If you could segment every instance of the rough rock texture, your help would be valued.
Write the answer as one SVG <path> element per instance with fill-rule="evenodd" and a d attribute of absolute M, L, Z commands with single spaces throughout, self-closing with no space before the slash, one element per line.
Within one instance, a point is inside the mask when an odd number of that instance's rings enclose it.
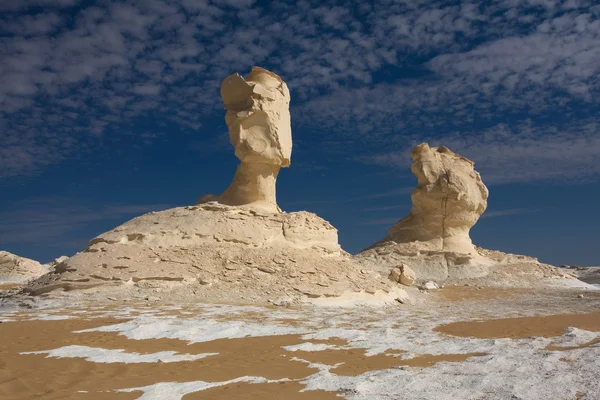
<path fill-rule="evenodd" d="M 478 172 L 474 170 L 474 163 L 443 146 L 431 148 L 425 143 L 417 146 L 410 152 L 414 160 L 411 169 L 419 182 L 411 194 L 412 206 L 411 213 L 390 228 L 386 239 L 399 243 L 417 243 L 418 249 L 425 250 L 452 252 L 470 254 L 477 254 L 469 236 L 469 230 L 477 221 L 487 206 L 488 191 Z"/>
<path fill-rule="evenodd" d="M 574 266 L 564 265 L 560 267 L 564 271 L 576 277 L 580 280 L 584 282 L 596 285 L 600 285 L 600 266 Z"/>
<path fill-rule="evenodd" d="M 196 206 L 182 207 L 143 215 L 91 240 L 87 249 L 57 264 L 52 272 L 25 288 L 29 294 L 39 295 L 59 289 L 65 290 L 93 288 L 112 293 L 111 298 L 136 295 L 140 291 L 149 298 L 160 299 L 158 295 L 148 296 L 147 291 L 172 297 L 173 293 L 189 298 L 208 301 L 234 301 L 259 302 L 270 299 L 274 304 L 288 305 L 305 298 L 336 297 L 341 301 L 351 300 L 352 295 L 391 298 L 392 302 L 404 293 L 398 285 L 371 271 L 362 272 L 360 267 L 338 244 L 337 230 L 326 221 L 309 212 L 283 213 L 276 204 L 275 182 L 279 169 L 290 165 L 292 146 L 289 106 L 290 96 L 288 88 L 279 76 L 256 66 L 245 79 L 237 74 L 226 77 L 220 89 L 226 111 L 225 118 L 236 155 L 241 161 L 230 187 L 220 196 L 204 195 Z"/>
<path fill-rule="evenodd" d="M 416 275 L 414 271 L 408 266 L 403 264 L 401 268 L 401 273 L 399 281 L 402 284 L 406 286 L 412 286 L 416 279 Z"/>
<path fill-rule="evenodd" d="M 221 93 L 226 111 L 225 119 L 229 130 L 231 142 L 235 149 L 235 155 L 241 161 L 230 186 L 219 196 L 206 195 L 201 197 L 198 202 L 217 201 L 222 204 L 240 206 L 249 206 L 271 212 L 280 211 L 276 202 L 276 179 L 281 167 L 289 167 L 292 148 L 291 123 L 289 108 L 290 93 L 285 83 L 279 76 L 260 67 L 254 67 L 251 72 L 245 79 L 236 73 L 226 78 L 222 84 Z"/>
<path fill-rule="evenodd" d="M 51 262 L 49 264 L 50 267 L 54 267 L 62 262 L 67 260 L 69 258 L 66 256 L 61 256 L 55 259 Z"/>
<path fill-rule="evenodd" d="M 392 281 L 401 283 L 402 285 L 409 286 L 413 285 L 416 279 L 416 275 L 412 269 L 404 264 L 399 265 L 401 266 L 391 269 L 389 277 Z"/>
<path fill-rule="evenodd" d="M 5 251 L 0 251 L 0 283 L 22 283 L 34 278 L 38 277 L 48 272 L 46 268 L 38 262 L 33 260 L 21 257 Z"/>
<path fill-rule="evenodd" d="M 426 143 L 416 146 L 411 153 L 414 161 L 411 168 L 419 183 L 411 194 L 412 206 L 410 214 L 399 221 L 387 231 L 387 236 L 356 256 L 356 260 L 363 265 L 384 275 L 389 273 L 390 269 L 406 264 L 412 269 L 416 280 L 422 282 L 429 280 L 462 283 L 477 280 L 485 284 L 497 285 L 526 286 L 545 283 L 555 284 L 554 279 L 573 278 L 554 267 L 539 263 L 535 258 L 476 248 L 469 237 L 469 231 L 487 207 L 488 191 L 478 172 L 474 170 L 474 163 L 443 146 L 430 148 Z"/>
<path fill-rule="evenodd" d="M 224 205 L 213 202 L 194 206 L 183 207 L 145 214 L 91 240 L 88 248 L 58 264 L 53 272 L 36 281 L 26 289 L 30 294 L 37 295 L 61 288 L 66 290 L 81 289 L 101 286 L 114 296 L 130 296 L 137 291 L 166 292 L 175 290 L 197 299 L 209 301 L 259 301 L 274 300 L 283 297 L 297 300 L 303 298 L 336 297 L 349 293 L 361 292 L 386 294 L 401 291 L 400 286 L 370 271 L 361 272 L 360 267 L 340 247 L 337 240 L 337 230 L 326 221 L 309 212 L 273 213 Z"/>

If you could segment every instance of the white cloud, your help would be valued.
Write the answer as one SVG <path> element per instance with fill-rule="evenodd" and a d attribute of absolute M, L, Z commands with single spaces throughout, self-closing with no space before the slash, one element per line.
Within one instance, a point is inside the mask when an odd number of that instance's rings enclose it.
<path fill-rule="evenodd" d="M 600 126 L 594 121 L 585 121 L 577 125 L 559 128 L 551 126 L 533 126 L 526 124 L 513 128 L 503 125 L 498 125 L 480 134 L 472 132 L 466 134 L 457 132 L 443 137 L 432 137 L 422 139 L 433 145 L 444 145 L 476 162 L 475 167 L 481 174 L 484 182 L 491 184 L 545 180 L 576 182 L 582 182 L 600 177 L 600 165 L 598 159 L 600 152 Z M 383 165 L 391 165 L 407 169 L 410 163 L 409 156 L 410 145 L 403 150 L 375 155 L 370 161 Z"/>
<path fill-rule="evenodd" d="M 577 100 L 587 107 L 597 107 L 600 90 L 600 8 L 591 1 L 496 0 L 483 3 L 476 1 L 390 1 L 364 2 L 351 7 L 340 1 L 277 2 L 268 10 L 252 0 L 151 0 L 109 1 L 93 7 L 75 0 L 2 1 L 0 23 L 6 35 L 1 36 L 0 83 L 0 178 L 36 173 L 50 165 L 99 146 L 98 137 L 121 134 L 122 129 L 111 129 L 149 115 L 174 122 L 186 129 L 198 130 L 205 117 L 220 114 L 218 90 L 222 78 L 235 71 L 246 72 L 253 65 L 260 64 L 280 73 L 292 89 L 294 121 L 299 126 L 327 130 L 329 143 L 343 143 L 348 148 L 369 151 L 384 145 L 399 148 L 431 129 L 464 126 L 481 119 L 491 120 L 504 113 L 534 113 L 541 115 L 560 111 L 565 122 L 579 117 L 565 105 Z M 396 79 L 406 71 L 416 71 L 417 78 Z M 38 10 L 43 8 L 36 14 L 23 14 L 22 10 Z M 205 139 L 218 133 L 199 132 Z M 509 143 L 534 140 L 514 138 Z M 569 145 L 573 155 L 580 145 Z M 568 139 L 557 136 L 553 140 L 560 142 Z M 68 15 L 60 12 L 70 6 Z"/>
<path fill-rule="evenodd" d="M 0 218 L 3 222 L 0 226 L 0 239 L 1 247 L 11 244 L 35 244 L 44 243 L 51 246 L 58 240 L 63 243 L 69 238 L 75 238 L 78 230 L 85 229 L 91 224 L 103 221 L 123 221 L 128 218 L 152 211 L 158 211 L 173 207 L 173 205 L 165 204 L 124 205 L 114 204 L 107 204 L 99 207 L 85 205 L 83 201 L 78 202 L 72 199 L 57 197 L 49 198 L 33 198 L 16 203 L 13 208 L 4 210 L 0 214 Z"/>

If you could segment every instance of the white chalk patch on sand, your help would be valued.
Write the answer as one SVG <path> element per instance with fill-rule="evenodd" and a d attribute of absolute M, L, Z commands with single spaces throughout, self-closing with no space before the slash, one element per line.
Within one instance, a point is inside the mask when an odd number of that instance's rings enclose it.
<path fill-rule="evenodd" d="M 72 316 L 66 315 L 42 315 L 35 318 L 38 320 L 44 320 L 48 321 L 55 320 L 64 320 L 73 318 Z"/>
<path fill-rule="evenodd" d="M 552 345 L 562 347 L 580 346 L 590 342 L 600 337 L 600 333 L 587 331 L 572 327 L 569 327 L 563 335 L 556 338 L 551 338 Z M 598 372 L 600 373 L 600 369 Z"/>
<path fill-rule="evenodd" d="M 600 286 L 593 284 L 587 283 L 577 279 L 569 279 L 567 280 L 563 280 L 558 283 L 553 285 L 551 283 L 547 286 L 552 287 L 559 287 L 576 289 L 593 290 L 599 290 Z"/>
<path fill-rule="evenodd" d="M 445 400 L 462 399 L 504 399 L 517 398 L 526 400 L 543 399 L 575 399 L 578 392 L 589 394 L 585 398 L 598 399 L 597 395 L 600 391 L 600 383 L 594 378 L 600 370 L 598 351 L 576 350 L 568 353 L 571 362 L 565 362 L 558 360 L 567 355 L 562 352 L 550 352 L 540 351 L 532 347 L 503 346 L 493 355 L 473 358 L 459 363 L 442 362 L 428 368 L 396 368 L 369 372 L 357 377 L 338 376 L 328 371 L 322 371 L 303 381 L 309 389 L 340 390 L 347 394 L 348 400 L 367 400 L 386 397 L 393 393 L 401 393 L 404 400 L 428 399 Z"/>
<path fill-rule="evenodd" d="M 186 354 L 181 354 L 171 351 L 166 351 L 147 354 L 143 354 L 117 349 L 107 349 L 83 346 L 75 345 L 61 347 L 57 349 L 31 352 L 23 352 L 19 354 L 48 354 L 47 357 L 62 358 L 83 358 L 87 361 L 98 363 L 149 363 L 162 362 L 166 363 L 188 361 L 192 361 L 219 354 L 218 353 Z"/>
<path fill-rule="evenodd" d="M 284 346 L 283 349 L 293 352 L 298 351 L 302 351 L 313 352 L 326 350 L 331 349 L 340 349 L 341 347 L 333 345 L 323 344 L 318 344 L 307 342 L 301 344 L 288 346 Z"/>
<path fill-rule="evenodd" d="M 228 306 L 202 306 L 191 318 L 166 319 L 161 316 L 147 314 L 131 316 L 131 320 L 119 324 L 90 329 L 83 332 L 96 331 L 115 332 L 131 339 L 173 338 L 193 342 L 204 342 L 218 339 L 293 334 L 299 334 L 305 341 L 334 338 L 345 339 L 349 343 L 338 348 L 362 348 L 368 357 L 391 349 L 401 351 L 403 360 L 422 355 L 484 353 L 488 355 L 468 358 L 465 362 L 441 362 L 429 367 L 401 367 L 367 372 L 357 377 L 336 375 L 334 366 L 318 365 L 318 372 L 300 381 L 309 390 L 341 391 L 347 400 L 363 400 L 388 397 L 392 394 L 401 394 L 405 400 L 430 399 L 473 399 L 498 400 L 510 398 L 573 400 L 579 391 L 587 399 L 600 399 L 600 382 L 597 377 L 600 366 L 600 344 L 593 344 L 583 348 L 564 351 L 544 350 L 549 345 L 569 347 L 585 344 L 598 337 L 598 333 L 571 328 L 561 336 L 552 338 L 492 339 L 447 336 L 432 330 L 438 325 L 456 321 L 492 318 L 489 313 L 478 315 L 468 308 L 429 310 L 410 310 L 392 307 L 376 310 L 369 308 L 340 311 L 332 308 L 307 309 L 303 310 Z M 241 377 L 227 382 L 163 382 L 141 388 L 125 388 L 120 391 L 143 391 L 142 399 L 179 399 L 189 393 L 237 382 L 265 383 L 272 382 L 260 377 Z M 78 354 L 93 361 L 104 362 L 112 356 L 119 362 L 152 362 L 157 354 L 167 357 L 190 356 L 165 352 L 148 355 L 103 353 L 109 350 L 84 348 Z M 302 343 L 297 345 L 283 347 L 282 351 L 295 351 L 291 360 L 301 360 L 303 355 L 299 351 L 326 351 L 337 347 L 323 343 Z M 494 311 L 505 316 L 514 313 L 511 303 Z M 256 312 L 251 321 L 224 321 L 219 318 L 243 318 Z M 296 320 L 300 327 L 289 325 L 289 319 Z M 287 319 L 283 325 L 279 319 Z"/>
<path fill-rule="evenodd" d="M 209 319 L 159 319 L 146 316 L 142 316 L 128 322 L 78 331 L 75 333 L 94 332 L 116 332 L 129 338 L 137 340 L 166 338 L 183 340 L 191 343 L 206 342 L 221 339 L 243 338 L 248 336 L 253 337 L 306 333 L 307 330 L 288 326 L 263 324 L 254 322 L 234 321 L 220 321 Z"/>
<path fill-rule="evenodd" d="M 163 382 L 143 387 L 122 389 L 116 391 L 119 392 L 129 392 L 142 391 L 145 393 L 137 400 L 162 400 L 166 399 L 173 400 L 180 400 L 184 396 L 188 394 L 216 387 L 228 385 L 234 383 L 242 382 L 251 383 L 274 383 L 288 381 L 290 379 L 271 380 L 261 377 L 250 377 L 246 376 L 227 381 L 219 382 L 209 382 L 199 381 L 179 383 L 180 382 Z"/>
<path fill-rule="evenodd" d="M 396 299 L 400 299 L 403 301 L 408 301 L 409 297 L 405 290 L 400 289 L 396 289 L 387 293 L 378 290 L 373 294 L 362 292 L 345 292 L 337 297 L 330 297 L 308 298 L 303 302 L 313 304 L 317 306 L 324 307 L 351 308 L 359 306 L 364 306 L 379 307 L 396 303 Z"/>
<path fill-rule="evenodd" d="M 572 328 L 558 338 L 494 339 L 483 339 L 446 336 L 432 330 L 436 326 L 465 316 L 455 315 L 451 318 L 435 312 L 413 315 L 389 309 L 380 313 L 363 310 L 341 313 L 315 309 L 302 313 L 287 311 L 289 317 L 302 321 L 302 328 L 280 325 L 268 315 L 261 325 L 253 322 L 205 320 L 200 316 L 185 320 L 161 320 L 139 316 L 126 323 L 95 329 L 120 332 L 130 338 L 176 338 L 194 342 L 228 338 L 290 334 L 301 334 L 304 340 L 338 338 L 349 341 L 343 348 L 364 348 L 368 356 L 391 350 L 403 351 L 404 359 L 426 354 L 443 354 L 486 353 L 487 356 L 473 357 L 464 362 L 441 362 L 428 368 L 404 367 L 368 372 L 357 377 L 337 376 L 332 366 L 321 366 L 320 371 L 302 381 L 311 390 L 342 391 L 348 400 L 363 400 L 386 397 L 391 393 L 402 393 L 403 399 L 412 400 L 427 398 L 445 400 L 460 398 L 502 399 L 514 397 L 525 399 L 551 398 L 556 399 L 573 399 L 578 391 L 586 394 L 600 393 L 600 382 L 595 377 L 600 369 L 600 346 L 596 345 L 583 349 L 564 352 L 543 350 L 550 344 L 569 345 L 582 344 L 596 337 L 597 333 Z M 144 389 L 146 399 L 171 398 L 176 399 L 187 393 L 208 388 L 203 382 L 163 383 Z M 332 345 L 303 343 L 295 346 L 286 346 L 281 350 L 296 351 L 321 351 L 336 348 Z M 371 317 L 380 314 L 376 320 L 365 321 L 366 315 Z M 244 315 L 243 308 L 236 308 L 236 314 Z M 569 362 L 560 361 L 564 357 L 569 357 Z M 285 313 L 278 313 L 280 319 Z"/>

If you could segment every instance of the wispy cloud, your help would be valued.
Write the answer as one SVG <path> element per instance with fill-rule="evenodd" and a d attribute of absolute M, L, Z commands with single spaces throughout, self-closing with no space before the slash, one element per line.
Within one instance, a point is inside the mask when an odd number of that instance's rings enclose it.
<path fill-rule="evenodd" d="M 339 204 L 343 203 L 364 202 L 385 198 L 396 197 L 400 197 L 407 194 L 411 193 L 412 188 L 398 188 L 392 190 L 369 194 L 369 195 L 358 196 L 339 199 L 317 200 L 296 201 L 287 203 L 290 205 L 298 205 L 321 204 Z"/>
<path fill-rule="evenodd" d="M 292 89 L 294 122 L 300 127 L 315 127 L 328 133 L 322 142 L 339 143 L 359 151 L 403 150 L 413 139 L 433 130 L 443 131 L 442 139 L 446 140 L 449 132 L 463 130 L 484 120 L 491 130 L 499 115 L 509 117 L 505 153 L 525 142 L 532 149 L 547 142 L 540 130 L 552 125 L 530 127 L 531 134 L 519 132 L 526 112 L 542 118 L 558 114 L 569 123 L 581 119 L 581 113 L 597 111 L 600 88 L 600 7 L 591 0 L 558 1 L 506 0 L 457 2 L 442 0 L 423 2 L 378 0 L 348 7 L 346 2 L 312 0 L 274 3 L 268 8 L 251 0 L 134 0 L 91 3 L 74 0 L 2 1 L 0 27 L 0 178 L 37 173 L 52 164 L 97 149 L 107 136 L 113 139 L 130 132 L 129 124 L 150 116 L 177 124 L 184 131 L 194 131 L 206 141 L 222 132 L 203 131 L 203 119 L 220 114 L 218 89 L 222 78 L 235 71 L 244 72 L 257 63 L 280 73 Z M 577 130 L 579 145 L 565 139 L 571 128 L 551 135 L 552 146 L 569 144 L 569 150 L 561 158 L 537 156 L 527 180 L 543 177 L 570 178 L 585 161 L 569 162 L 569 156 L 590 161 L 589 150 L 579 157 L 583 141 L 596 145 L 590 131 Z M 563 164 L 570 173 L 539 174 L 544 168 L 549 169 Z M 491 139 L 486 143 L 501 146 L 504 140 Z M 465 146 L 467 151 L 481 150 L 474 144 Z M 495 161 L 488 157 L 482 164 Z"/>
<path fill-rule="evenodd" d="M 598 178 L 600 174 L 600 164 L 597 159 L 600 152 L 600 126 L 593 120 L 579 122 L 571 126 L 538 126 L 528 123 L 512 128 L 503 124 L 495 126 L 481 133 L 471 132 L 467 134 L 456 132 L 446 136 L 422 138 L 432 145 L 445 145 L 455 151 L 475 161 L 475 168 L 480 171 L 484 182 L 491 184 L 545 180 L 580 182 Z M 399 151 L 374 155 L 370 161 L 380 164 L 408 168 L 410 145 Z"/>
<path fill-rule="evenodd" d="M 127 219 L 151 211 L 157 211 L 173 207 L 173 205 L 165 204 L 147 204 L 141 205 L 109 204 L 98 207 L 86 205 L 85 203 L 66 198 L 52 197 L 53 198 L 28 199 L 15 204 L 13 209 L 3 210 L 0 214 L 0 218 L 3 222 L 0 226 L 0 249 L 11 244 L 36 244 L 53 245 L 57 243 L 63 244 L 73 238 L 77 237 L 77 232 L 87 228 L 91 225 L 102 221 L 117 222 L 123 222 Z"/>

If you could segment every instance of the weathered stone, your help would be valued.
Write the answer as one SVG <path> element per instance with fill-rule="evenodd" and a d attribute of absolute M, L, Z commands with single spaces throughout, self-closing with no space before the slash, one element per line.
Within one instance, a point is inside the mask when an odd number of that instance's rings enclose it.
<path fill-rule="evenodd" d="M 288 297 L 284 297 L 286 298 L 279 298 L 272 302 L 273 305 L 283 307 L 290 307 L 292 304 L 292 299 Z"/>
<path fill-rule="evenodd" d="M 235 149 L 235 155 L 241 161 L 230 186 L 219 196 L 204 195 L 197 202 L 202 203 L 215 200 L 225 205 L 248 206 L 270 212 L 280 212 L 276 202 L 276 179 L 281 167 L 288 167 L 290 163 L 292 147 L 291 122 L 289 109 L 290 93 L 286 84 L 278 75 L 259 67 L 254 67 L 246 79 L 236 73 L 226 78 L 221 85 L 221 94 L 226 112 L 225 118 L 229 131 L 231 142 Z"/>
<path fill-rule="evenodd" d="M 399 282 L 404 285 L 407 286 L 412 286 L 416 279 L 416 275 L 414 271 L 409 267 L 407 265 L 403 264 L 401 267 L 401 273 L 399 278 Z"/>
<path fill-rule="evenodd" d="M 400 282 L 402 271 L 401 269 L 396 267 L 390 270 L 389 278 L 393 281 L 396 282 Z"/>
<path fill-rule="evenodd" d="M 6 251 L 0 251 L 0 282 L 15 283 L 22 283 L 47 273 L 49 271 L 42 265 L 36 261 L 15 255 Z"/>
<path fill-rule="evenodd" d="M 469 236 L 469 231 L 487 207 L 488 191 L 479 174 L 474 169 L 474 163 L 443 146 L 431 148 L 425 143 L 414 148 L 411 154 L 414 160 L 411 168 L 418 181 L 417 187 L 411 192 L 412 208 L 410 214 L 398 222 L 388 230 L 388 239 L 397 243 L 418 242 L 417 249 L 473 254 L 477 254 Z"/>
<path fill-rule="evenodd" d="M 439 287 L 436 283 L 432 281 L 427 281 L 422 287 L 422 289 L 427 290 L 435 290 L 439 289 Z"/>

